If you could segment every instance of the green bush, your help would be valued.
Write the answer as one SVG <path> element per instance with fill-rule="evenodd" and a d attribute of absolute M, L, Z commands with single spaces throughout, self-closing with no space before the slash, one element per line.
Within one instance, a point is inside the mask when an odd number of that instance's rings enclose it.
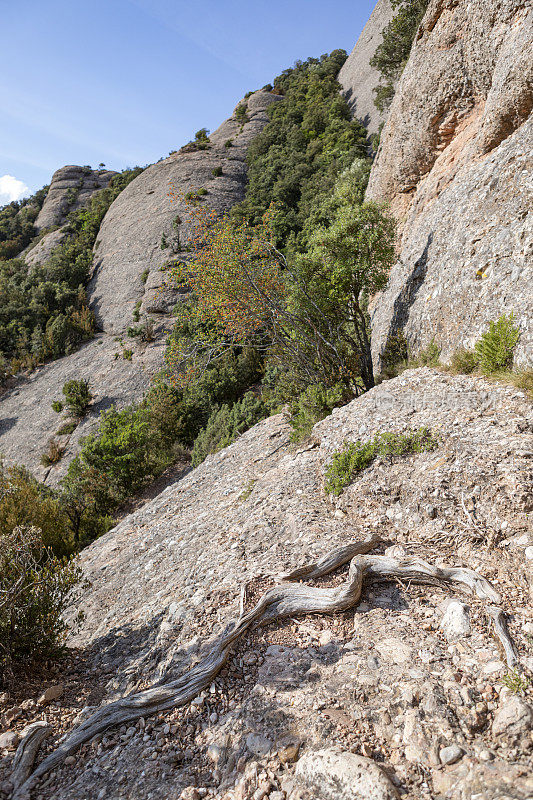
<path fill-rule="evenodd" d="M 71 590 L 81 581 L 81 571 L 76 562 L 59 559 L 44 544 L 38 528 L 20 525 L 9 532 L 0 532 L 0 653 L 1 683 L 8 688 L 12 682 L 14 666 L 21 664 L 25 671 L 34 664 L 59 655 L 63 649 L 66 625 L 62 617 Z"/>
<path fill-rule="evenodd" d="M 75 548 L 74 539 L 68 518 L 63 512 L 58 494 L 40 483 L 22 466 L 6 466 L 0 460 L 0 536 L 9 536 L 18 525 L 40 528 L 42 541 L 45 546 L 51 548 L 58 557 L 71 554 Z"/>
<path fill-rule="evenodd" d="M 320 385 L 312 385 L 290 403 L 290 410 L 291 414 L 290 423 L 293 429 L 291 436 L 291 441 L 298 442 L 309 436 L 314 425 L 331 414 L 334 407 L 341 406 L 353 398 L 340 383 L 330 388 Z"/>
<path fill-rule="evenodd" d="M 438 367 L 441 349 L 435 342 L 433 338 L 426 348 L 419 351 L 416 356 L 409 358 L 408 367 L 420 367 L 424 366 L 433 367 Z"/>
<path fill-rule="evenodd" d="M 90 386 L 88 380 L 79 380 L 71 379 L 63 384 L 62 392 L 65 398 L 65 406 L 68 412 L 73 416 L 79 418 L 83 417 L 86 413 L 93 399 L 93 395 L 90 390 Z"/>
<path fill-rule="evenodd" d="M 149 274 L 149 269 L 147 268 L 142 272 L 141 276 L 141 280 L 143 284 L 145 284 L 148 278 Z"/>
<path fill-rule="evenodd" d="M 57 432 L 58 436 L 68 435 L 72 434 L 78 425 L 78 421 L 74 420 L 70 420 L 72 421 L 67 421 L 61 425 Z"/>
<path fill-rule="evenodd" d="M 474 347 L 480 370 L 487 375 L 512 368 L 514 351 L 520 337 L 520 330 L 514 323 L 514 316 L 512 312 L 508 315 L 503 314 L 496 322 L 491 321 L 488 329 L 481 337 Z"/>
<path fill-rule="evenodd" d="M 53 410 L 57 413 L 61 413 L 63 410 L 63 404 L 60 400 L 56 400 L 52 402 L 51 406 Z"/>
<path fill-rule="evenodd" d="M 222 176 L 223 172 L 223 170 L 222 166 L 217 166 L 212 169 L 212 173 L 213 177 L 217 177 Z"/>
<path fill-rule="evenodd" d="M 475 371 L 478 365 L 478 359 L 476 353 L 463 348 L 459 348 L 452 354 L 450 367 L 453 372 L 461 374 L 470 374 Z"/>
<path fill-rule="evenodd" d="M 196 190 L 191 190 L 184 194 L 185 199 L 193 204 L 201 201 L 208 193 L 207 189 L 202 187 Z"/>
<path fill-rule="evenodd" d="M 206 427 L 200 432 L 195 441 L 192 452 L 192 466 L 198 466 L 209 454 L 216 453 L 236 440 L 239 435 L 267 416 L 268 412 L 263 402 L 252 393 L 248 392 L 237 402 L 233 406 L 225 405 L 214 410 L 209 417 Z"/>
<path fill-rule="evenodd" d="M 340 495 L 345 487 L 349 485 L 359 473 L 368 467 L 376 457 L 401 456 L 433 450 L 438 446 L 439 440 L 428 427 L 424 427 L 419 429 L 410 431 L 406 434 L 388 432 L 375 435 L 371 440 L 364 442 L 359 440 L 351 443 L 345 443 L 342 449 L 334 453 L 332 460 L 325 473 L 325 489 L 327 493 Z"/>

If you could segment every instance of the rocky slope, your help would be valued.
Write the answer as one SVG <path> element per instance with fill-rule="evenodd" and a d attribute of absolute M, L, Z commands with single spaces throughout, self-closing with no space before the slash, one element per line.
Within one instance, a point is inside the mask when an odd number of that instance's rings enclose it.
<path fill-rule="evenodd" d="M 103 333 L 76 353 L 44 366 L 20 381 L 0 399 L 0 450 L 7 459 L 26 465 L 40 478 L 53 485 L 61 478 L 78 448 L 80 438 L 95 428 L 100 411 L 114 404 L 121 406 L 140 399 L 148 387 L 152 376 L 162 366 L 165 340 L 172 319 L 169 313 L 180 296 L 164 290 L 164 265 L 173 258 L 188 257 L 185 247 L 189 228 L 182 202 L 172 202 L 168 195 L 170 188 L 181 194 L 206 187 L 209 206 L 222 211 L 243 199 L 246 176 L 245 159 L 248 145 L 267 122 L 266 107 L 278 99 L 276 95 L 260 91 L 241 101 L 248 106 L 245 119 L 235 113 L 212 134 L 209 150 L 183 150 L 150 167 L 129 184 L 111 205 L 103 221 L 95 247 L 95 269 L 87 293 Z M 60 440 L 66 448 L 63 460 L 51 469 L 41 467 L 40 459 L 48 440 L 61 425 L 58 416 L 51 408 L 50 402 L 61 397 L 62 384 L 70 378 L 90 380 L 97 401 L 83 422 L 73 434 Z M 134 308 L 154 319 L 155 340 L 147 345 L 124 335 L 127 327 L 134 324 Z M 60 214 L 60 189 L 53 192 L 46 218 L 50 222 L 53 210 Z M 64 189 L 64 169 L 55 173 L 49 196 L 55 183 Z M 178 232 L 172 224 L 178 214 L 184 218 Z M 161 238 L 165 233 L 170 246 L 162 251 Z M 124 351 L 132 349 L 132 360 L 123 359 Z M 211 171 L 222 166 L 222 175 L 215 177 Z M 47 235 L 53 237 L 61 233 L 60 229 Z M 35 250 L 45 244 L 44 238 Z"/>
<path fill-rule="evenodd" d="M 378 534 L 384 541 L 377 551 L 472 567 L 498 586 L 527 677 L 533 667 L 531 601 L 533 597 L 533 540 L 528 518 L 533 508 L 532 480 L 533 420 L 531 405 L 519 391 L 472 377 L 455 377 L 426 369 L 411 371 L 368 392 L 315 426 L 311 442 L 299 447 L 289 444 L 289 427 L 282 414 L 263 421 L 165 491 L 83 552 L 82 565 L 91 585 L 70 615 L 83 608 L 84 620 L 69 641 L 78 656 L 62 679 L 63 695 L 43 709 L 27 701 L 9 730 L 20 731 L 28 721 L 46 716 L 58 738 L 82 709 L 176 676 L 200 658 L 207 642 L 238 614 L 240 602 L 248 609 L 280 573 L 321 556 L 337 546 Z M 507 671 L 479 602 L 439 589 L 391 582 L 365 589 L 358 608 L 338 615 L 293 618 L 249 633 L 211 687 L 188 706 L 106 732 L 57 769 L 33 793 L 42 800 L 223 798 L 229 800 L 318 798 L 444 800 L 524 800 L 532 794 L 532 685 L 516 696 L 504 684 Z M 323 492 L 324 468 L 341 442 L 387 430 L 404 431 L 428 424 L 441 438 L 436 451 L 372 463 L 336 501 Z M 309 583 L 334 587 L 346 571 Z M 7 750 L 0 767 L 7 777 L 12 756 Z M 4 700 L 4 708 L 23 700 L 23 695 Z"/>
<path fill-rule="evenodd" d="M 338 80 L 343 88 L 343 93 L 352 111 L 353 115 L 361 120 L 372 134 L 377 132 L 381 123 L 386 119 L 385 115 L 379 112 L 375 106 L 373 89 L 378 85 L 380 74 L 370 66 L 369 62 L 382 40 L 382 31 L 391 20 L 393 16 L 393 10 L 389 0 L 378 0 L 374 9 L 354 48 L 339 73 Z"/>
<path fill-rule="evenodd" d="M 377 362 L 390 334 L 402 328 L 414 351 L 426 346 L 434 336 L 446 360 L 457 347 L 472 345 L 489 321 L 514 310 L 523 333 L 517 351 L 517 363 L 524 365 L 533 363 L 533 235 L 531 178 L 533 145 L 533 10 L 526 0 L 431 0 L 394 99 L 368 187 L 368 198 L 390 202 L 402 232 L 398 262 L 392 272 L 388 288 L 375 302 L 373 318 L 373 342 Z"/>

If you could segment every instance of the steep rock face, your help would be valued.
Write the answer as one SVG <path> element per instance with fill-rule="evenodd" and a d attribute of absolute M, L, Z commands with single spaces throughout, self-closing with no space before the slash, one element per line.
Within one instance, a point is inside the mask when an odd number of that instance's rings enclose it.
<path fill-rule="evenodd" d="M 520 391 L 467 376 L 452 377 L 433 370 L 411 370 L 342 408 L 314 427 L 312 441 L 297 449 L 288 441 L 291 429 L 282 414 L 263 421 L 122 522 L 80 554 L 84 572 L 91 584 L 67 617 L 83 608 L 84 618 L 69 640 L 82 657 L 63 679 L 68 688 L 52 719 L 56 741 L 84 706 L 99 704 L 160 681 L 173 680 L 207 653 L 208 643 L 238 614 L 240 601 L 248 611 L 279 574 L 313 561 L 351 541 L 377 534 L 385 540 L 379 550 L 401 559 L 402 554 L 475 569 L 498 585 L 524 667 L 533 667 L 528 639 L 533 572 L 527 553 L 533 541 L 527 518 L 533 508 L 531 460 L 533 421 L 531 405 Z M 100 796 L 178 800 L 185 785 L 210 788 L 208 797 L 253 799 L 267 767 L 271 799 L 312 797 L 391 798 L 396 792 L 377 769 L 382 766 L 406 800 L 512 797 L 527 798 L 533 789 L 529 723 L 518 725 L 509 693 L 501 681 L 507 670 L 477 603 L 469 601 L 472 631 L 450 644 L 438 631 L 451 593 L 442 589 L 391 583 L 365 587 L 358 609 L 330 617 L 318 615 L 289 619 L 249 633 L 210 687 L 186 707 L 109 731 L 86 747 L 35 791 L 45 800 L 77 800 Z M 399 432 L 426 425 L 440 433 L 436 451 L 374 461 L 337 499 L 326 496 L 323 486 L 325 468 L 341 443 L 392 430 Z M 308 584 L 333 588 L 347 575 L 341 571 Z M 336 769 L 329 768 L 324 755 L 312 753 L 335 747 Z M 29 708 L 16 724 L 20 729 L 39 713 Z M 290 762 L 299 756 L 296 742 L 305 761 L 294 771 Z M 301 794 L 300 779 L 312 786 L 309 795 Z M 511 752 L 505 742 L 520 727 Z M 352 759 L 347 750 L 374 760 Z M 458 760 L 448 758 L 452 746 Z"/>
<path fill-rule="evenodd" d="M 519 365 L 533 363 L 533 299 L 532 288 L 533 221 L 530 213 L 533 133 L 531 114 L 533 103 L 533 8 L 523 0 L 432 0 L 422 23 L 408 63 L 400 81 L 383 134 L 367 192 L 368 199 L 389 201 L 399 222 L 401 236 L 398 262 L 392 271 L 388 287 L 375 304 L 373 316 L 374 355 L 377 363 L 389 336 L 402 327 L 414 351 L 425 346 L 435 337 L 445 361 L 457 347 L 471 346 L 490 321 L 513 309 L 523 332 L 516 354 Z"/>
<path fill-rule="evenodd" d="M 55 171 L 53 175 L 45 201 L 35 223 L 35 227 L 38 232 L 61 224 L 65 221 L 67 214 L 84 206 L 88 201 L 93 193 L 107 186 L 116 172 L 108 170 L 93 170 L 87 167 L 75 166 L 65 166 Z"/>
<path fill-rule="evenodd" d="M 264 92 L 255 92 L 247 100 L 247 120 L 233 114 L 211 137 L 209 150 L 182 151 L 145 170 L 114 201 L 104 219 L 95 248 L 95 271 L 88 289 L 89 298 L 104 332 L 77 352 L 42 367 L 27 378 L 21 380 L 0 399 L 0 450 L 8 460 L 23 464 L 49 485 L 56 484 L 77 452 L 80 439 L 96 428 L 100 411 L 114 404 L 120 407 L 139 400 L 149 387 L 151 377 L 162 367 L 167 330 L 173 319 L 168 314 L 180 295 L 164 289 L 164 273 L 159 268 L 171 259 L 189 257 L 182 249 L 186 245 L 189 228 L 182 202 L 173 203 L 168 196 L 170 186 L 182 193 L 203 187 L 208 188 L 207 204 L 219 211 L 226 210 L 244 197 L 246 174 L 245 158 L 248 146 L 268 121 L 266 107 L 280 97 Z M 58 439 L 67 448 L 60 463 L 48 470 L 40 466 L 40 457 L 62 422 L 51 408 L 51 401 L 60 399 L 63 383 L 70 378 L 89 380 L 97 399 L 87 416 L 71 436 Z M 140 313 L 150 315 L 155 321 L 155 341 L 146 346 L 135 339 L 119 337 L 133 322 L 133 311 L 140 302 Z M 62 234 L 59 229 L 48 234 L 56 245 Z M 183 221 L 178 233 L 172 222 L 179 213 Z M 160 250 L 162 233 L 168 236 L 169 248 Z M 134 349 L 131 361 L 123 359 L 123 349 Z M 47 252 L 46 236 L 35 248 Z M 212 169 L 222 166 L 222 176 L 214 177 Z M 224 146 L 231 138 L 232 146 Z"/>
<path fill-rule="evenodd" d="M 377 4 L 351 53 L 339 73 L 338 80 L 343 88 L 343 93 L 352 111 L 353 115 L 362 121 L 371 133 L 375 133 L 386 117 L 378 111 L 374 104 L 374 95 L 373 90 L 379 82 L 379 73 L 368 64 L 382 40 L 382 31 L 391 20 L 393 16 L 393 10 L 389 0 L 378 0 Z"/>
<path fill-rule="evenodd" d="M 176 258 L 188 258 L 185 249 L 190 232 L 185 208 L 182 201 L 173 202 L 168 194 L 171 189 L 178 195 L 201 188 L 208 191 L 203 199 L 209 207 L 221 213 L 244 198 L 246 175 L 245 157 L 250 143 L 268 121 L 266 110 L 279 97 L 259 90 L 237 105 L 246 104 L 246 120 L 242 120 L 235 113 L 211 135 L 209 149 L 195 150 L 186 148 L 147 169 L 127 186 L 111 206 L 103 221 L 95 248 L 94 276 L 88 289 L 100 328 L 109 333 L 119 333 L 131 324 L 133 309 L 141 301 L 141 310 L 150 313 L 167 313 L 179 297 L 163 292 L 165 264 Z M 163 234 L 167 240 L 168 247 L 161 249 Z M 220 177 L 212 174 L 217 168 L 223 169 Z M 177 227 L 173 223 L 177 216 L 183 221 Z"/>

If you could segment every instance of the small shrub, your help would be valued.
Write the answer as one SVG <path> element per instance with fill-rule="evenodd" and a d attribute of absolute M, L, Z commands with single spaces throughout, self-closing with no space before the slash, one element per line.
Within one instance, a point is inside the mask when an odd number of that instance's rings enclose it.
<path fill-rule="evenodd" d="M 395 377 L 407 368 L 409 359 L 408 344 L 403 332 L 399 331 L 398 333 L 388 339 L 381 359 L 382 363 L 382 378 L 387 379 Z"/>
<path fill-rule="evenodd" d="M 200 142 L 200 143 L 209 141 L 209 133 L 208 129 L 204 127 L 199 130 L 195 133 L 195 142 Z"/>
<path fill-rule="evenodd" d="M 143 284 L 145 284 L 148 278 L 149 274 L 149 269 L 147 268 L 142 272 L 141 276 L 141 280 Z"/>
<path fill-rule="evenodd" d="M 345 487 L 352 483 L 357 474 L 368 467 L 376 457 L 403 456 L 435 449 L 439 441 L 429 428 L 423 427 L 404 434 L 392 432 L 379 433 L 372 439 L 366 442 L 358 441 L 350 443 L 345 443 L 342 449 L 334 453 L 332 460 L 325 473 L 325 489 L 328 494 L 340 495 Z"/>
<path fill-rule="evenodd" d="M 420 367 L 422 366 L 435 367 L 439 365 L 439 359 L 441 350 L 435 342 L 433 338 L 426 348 L 420 350 L 416 356 L 409 359 L 409 367 Z"/>
<path fill-rule="evenodd" d="M 76 420 L 66 421 L 63 425 L 59 426 L 61 427 L 57 430 L 57 436 L 69 435 L 73 433 L 76 428 L 78 424 Z"/>
<path fill-rule="evenodd" d="M 134 321 L 138 322 L 140 318 L 140 310 L 142 302 L 141 300 L 138 300 L 134 308 L 132 315 Z"/>
<path fill-rule="evenodd" d="M 133 354 L 133 350 L 129 349 L 124 349 L 122 353 L 122 357 L 124 361 L 125 360 L 131 361 L 132 359 Z"/>
<path fill-rule="evenodd" d="M 476 353 L 463 348 L 459 348 L 453 353 L 451 359 L 451 370 L 456 373 L 463 374 L 471 374 L 477 368 L 478 360 Z"/>
<path fill-rule="evenodd" d="M 52 402 L 51 406 L 53 410 L 57 413 L 61 413 L 63 410 L 63 404 L 60 400 L 56 400 Z"/>
<path fill-rule="evenodd" d="M 208 193 L 207 189 L 203 187 L 196 190 L 192 190 L 184 194 L 185 199 L 193 204 L 201 201 L 203 197 L 205 197 Z"/>
<path fill-rule="evenodd" d="M 250 479 L 247 484 L 245 488 L 238 498 L 237 497 L 238 502 L 244 502 L 251 496 L 254 486 L 257 481 L 256 479 Z"/>
<path fill-rule="evenodd" d="M 310 386 L 297 398 L 290 405 L 291 416 L 290 423 L 293 429 L 290 437 L 292 442 L 299 442 L 309 436 L 314 425 L 321 420 L 330 415 L 334 407 L 343 405 L 353 398 L 340 383 L 330 388 L 319 384 Z"/>
<path fill-rule="evenodd" d="M 23 663 L 25 668 L 35 662 L 59 655 L 64 645 L 66 625 L 62 618 L 62 611 L 66 608 L 68 595 L 81 579 L 81 571 L 76 562 L 57 558 L 43 543 L 40 531 L 34 527 L 18 526 L 12 532 L 0 534 L 0 663 L 3 686 L 10 686 L 15 663 Z"/>
<path fill-rule="evenodd" d="M 226 149 L 232 147 L 233 145 L 233 139 L 231 138 L 227 140 L 226 140 L 224 145 Z"/>
<path fill-rule="evenodd" d="M 161 237 L 160 245 L 160 249 L 162 250 L 167 249 L 169 245 L 168 244 L 166 237 L 167 236 L 163 233 Z"/>
<path fill-rule="evenodd" d="M 235 110 L 235 115 L 238 121 L 243 122 L 247 120 L 247 103 L 240 103 Z"/>
<path fill-rule="evenodd" d="M 65 397 L 65 405 L 68 412 L 73 416 L 79 418 L 85 415 L 93 399 L 93 395 L 90 390 L 90 386 L 88 380 L 73 380 L 66 381 L 63 387 L 62 392 Z"/>
<path fill-rule="evenodd" d="M 491 321 L 488 329 L 481 337 L 475 346 L 475 353 L 481 370 L 484 374 L 489 375 L 512 367 L 514 351 L 520 335 L 519 329 L 514 323 L 514 316 L 512 312 L 508 315 L 503 314 L 496 322 Z"/>
<path fill-rule="evenodd" d="M 41 456 L 40 461 L 42 466 L 47 467 L 54 465 L 60 461 L 63 455 L 65 448 L 59 445 L 59 443 L 52 437 L 48 442 L 46 451 Z"/>
<path fill-rule="evenodd" d="M 515 669 L 508 672 L 503 676 L 502 681 L 507 688 L 515 695 L 525 694 L 530 684 L 530 681 L 527 675 L 521 673 L 516 669 Z"/>
<path fill-rule="evenodd" d="M 533 399 L 533 372 L 532 368 L 527 370 L 521 370 L 511 373 L 511 379 L 514 386 L 527 394 Z"/>
<path fill-rule="evenodd" d="M 154 323 L 151 318 L 147 317 L 141 325 L 137 326 L 129 326 L 127 329 L 127 336 L 131 338 L 139 337 L 143 342 L 150 342 L 154 340 Z"/>
<path fill-rule="evenodd" d="M 222 166 L 217 166 L 212 169 L 212 173 L 213 177 L 218 177 L 222 176 L 223 172 L 223 170 Z"/>

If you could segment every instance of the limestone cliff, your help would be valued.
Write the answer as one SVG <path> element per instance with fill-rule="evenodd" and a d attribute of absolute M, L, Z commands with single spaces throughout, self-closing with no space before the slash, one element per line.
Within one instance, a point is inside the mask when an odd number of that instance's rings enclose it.
<path fill-rule="evenodd" d="M 388 287 L 373 305 L 373 344 L 376 363 L 391 333 L 403 329 L 413 350 L 425 347 L 434 337 L 445 361 L 458 346 L 470 347 L 491 320 L 498 318 L 502 312 L 514 311 L 523 332 L 516 352 L 518 365 L 533 363 L 533 232 L 531 178 L 533 166 L 533 8 L 523 0 L 431 0 L 394 99 L 370 179 L 367 198 L 389 202 L 400 226 L 399 258 L 391 274 Z"/>
<path fill-rule="evenodd" d="M 353 115 L 361 120 L 372 134 L 377 132 L 381 123 L 385 120 L 385 115 L 379 112 L 374 104 L 374 95 L 373 90 L 379 82 L 379 73 L 370 66 L 369 62 L 382 40 L 382 31 L 391 20 L 393 16 L 393 10 L 389 0 L 378 0 L 374 9 L 354 48 L 339 73 L 338 80 L 343 88 L 343 93 L 352 111 Z"/>

